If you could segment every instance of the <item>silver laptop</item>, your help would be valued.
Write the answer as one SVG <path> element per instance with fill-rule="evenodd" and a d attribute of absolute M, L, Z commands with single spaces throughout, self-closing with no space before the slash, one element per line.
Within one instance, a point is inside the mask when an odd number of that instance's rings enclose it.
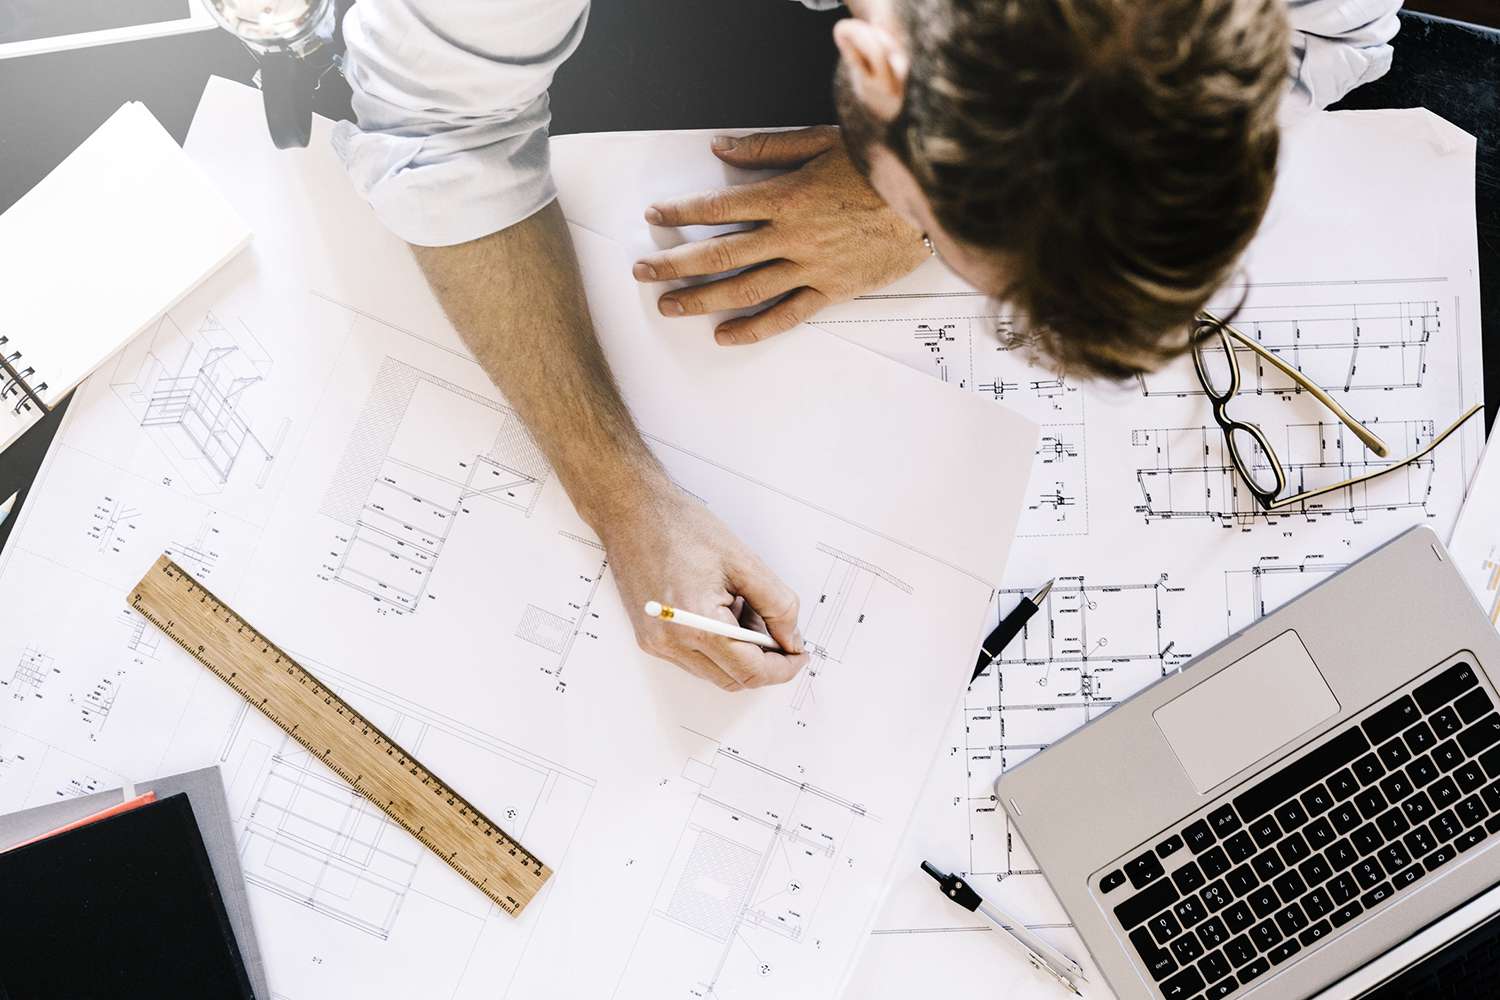
<path fill-rule="evenodd" d="M 1495 912 L 1500 879 L 1500 717 L 1494 679 L 1500 679 L 1500 638 L 1431 530 L 1417 527 L 1001 777 L 996 792 L 1113 990 L 1123 1000 L 1356 995 L 1421 954 L 1429 953 Z"/>

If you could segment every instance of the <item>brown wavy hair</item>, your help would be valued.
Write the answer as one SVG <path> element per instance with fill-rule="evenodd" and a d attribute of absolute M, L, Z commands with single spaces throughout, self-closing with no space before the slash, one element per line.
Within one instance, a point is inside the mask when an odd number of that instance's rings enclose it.
<path fill-rule="evenodd" d="M 1288 78 L 1290 43 L 1284 0 L 902 0 L 912 60 L 902 110 L 886 131 L 885 141 L 914 174 L 944 231 L 1003 263 L 1006 287 L 990 289 L 1023 313 L 1018 339 L 1048 355 L 1064 369 L 1119 378 L 1154 368 L 1185 350 L 1194 314 L 1228 278 L 1261 221 L 1273 188 L 1279 141 L 1277 112 Z"/>

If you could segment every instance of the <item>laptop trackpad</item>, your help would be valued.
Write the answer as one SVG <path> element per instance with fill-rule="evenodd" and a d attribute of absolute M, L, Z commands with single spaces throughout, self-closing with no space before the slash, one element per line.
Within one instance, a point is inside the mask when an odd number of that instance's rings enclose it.
<path fill-rule="evenodd" d="M 1340 711 L 1338 702 L 1296 632 L 1290 629 L 1153 712 L 1158 726 L 1200 795 Z"/>

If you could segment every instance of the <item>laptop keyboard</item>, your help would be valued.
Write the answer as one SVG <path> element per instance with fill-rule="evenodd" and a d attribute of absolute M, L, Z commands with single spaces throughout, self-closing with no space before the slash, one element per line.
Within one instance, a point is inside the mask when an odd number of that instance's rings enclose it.
<path fill-rule="evenodd" d="M 1345 925 L 1396 897 L 1500 829 L 1500 717 L 1470 664 L 1459 662 L 1352 722 L 1316 749 L 1161 838 L 1153 846 L 1100 878 L 1099 890 L 1166 1000 L 1229 997 L 1281 964 L 1316 947 Z"/>

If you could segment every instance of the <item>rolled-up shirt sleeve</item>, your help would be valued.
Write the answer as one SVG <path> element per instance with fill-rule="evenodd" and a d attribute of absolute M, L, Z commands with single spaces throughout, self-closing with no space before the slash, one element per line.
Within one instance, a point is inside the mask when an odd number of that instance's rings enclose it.
<path fill-rule="evenodd" d="M 1358 86 L 1382 77 L 1390 68 L 1394 52 L 1390 43 L 1399 29 L 1398 13 L 1403 0 L 1288 0 L 1291 25 L 1293 29 L 1292 84 L 1287 103 L 1295 107 L 1318 109 L 1327 107 Z"/>
<path fill-rule="evenodd" d="M 589 0 L 361 0 L 345 18 L 346 74 L 358 123 L 340 122 L 333 131 L 333 145 L 357 190 L 367 199 L 385 225 L 408 242 L 430 246 L 459 244 L 507 228 L 533 214 L 556 197 L 548 161 L 549 87 L 556 69 L 576 48 L 586 27 Z"/>

